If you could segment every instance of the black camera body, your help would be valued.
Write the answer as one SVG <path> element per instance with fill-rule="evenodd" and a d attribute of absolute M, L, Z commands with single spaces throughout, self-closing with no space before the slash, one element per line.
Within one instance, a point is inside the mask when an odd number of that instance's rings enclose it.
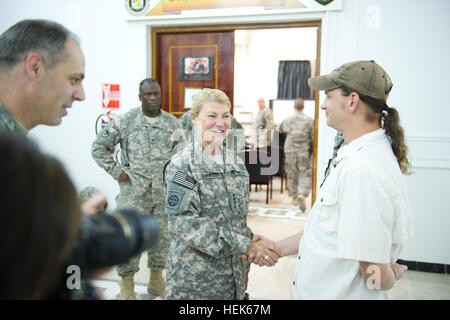
<path fill-rule="evenodd" d="M 81 271 L 81 279 L 87 279 L 91 276 L 93 272 L 101 268 L 113 266 L 127 262 L 129 259 L 151 248 L 157 241 L 159 234 L 159 225 L 156 219 L 152 217 L 143 215 L 130 207 L 117 208 L 113 213 L 102 212 L 92 216 L 86 216 L 83 218 L 80 235 L 73 248 L 68 261 L 68 265 L 75 265 L 79 267 Z"/>

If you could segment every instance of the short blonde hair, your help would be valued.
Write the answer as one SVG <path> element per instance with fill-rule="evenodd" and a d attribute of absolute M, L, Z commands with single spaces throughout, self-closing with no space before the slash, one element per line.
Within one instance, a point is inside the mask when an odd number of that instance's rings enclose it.
<path fill-rule="evenodd" d="M 198 116 L 203 106 L 210 102 L 215 102 L 221 104 L 227 105 L 231 111 L 231 103 L 227 95 L 221 90 L 215 89 L 204 88 L 195 95 L 193 99 L 191 111 L 191 118 L 194 119 Z"/>

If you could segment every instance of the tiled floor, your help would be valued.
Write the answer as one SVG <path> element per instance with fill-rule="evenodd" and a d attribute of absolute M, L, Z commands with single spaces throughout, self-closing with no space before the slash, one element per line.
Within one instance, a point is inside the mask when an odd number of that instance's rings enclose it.
<path fill-rule="evenodd" d="M 286 190 L 280 194 L 280 180 L 274 180 L 273 196 L 268 205 L 265 205 L 265 188 L 255 193 L 252 187 L 248 224 L 254 233 L 261 234 L 275 240 L 285 237 L 299 231 L 303 228 L 307 218 L 307 213 L 302 213 L 295 207 L 290 205 L 290 201 Z M 248 291 L 250 299 L 275 300 L 290 300 L 290 286 L 296 259 L 295 255 L 280 259 L 276 266 L 269 268 L 252 265 L 249 276 Z M 392 291 L 393 299 L 412 300 L 445 300 L 450 299 L 450 274 L 429 273 L 414 271 L 407 271 L 401 280 L 397 282 Z M 162 299 L 145 293 L 149 277 L 149 271 L 146 266 L 146 255 L 142 255 L 140 266 L 140 270 L 135 276 L 135 290 L 141 299 Z M 96 282 L 97 286 L 104 289 L 103 293 L 105 299 L 117 299 L 119 291 L 119 277 L 114 269 L 103 277 L 102 281 Z"/>

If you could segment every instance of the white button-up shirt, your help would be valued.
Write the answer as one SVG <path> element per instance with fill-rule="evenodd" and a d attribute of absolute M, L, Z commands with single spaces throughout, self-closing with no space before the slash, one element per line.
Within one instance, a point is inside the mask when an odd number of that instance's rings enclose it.
<path fill-rule="evenodd" d="M 389 291 L 370 289 L 360 270 L 359 261 L 363 261 L 382 264 L 392 264 L 398 259 L 403 246 L 411 234 L 410 209 L 402 174 L 388 138 L 382 128 L 362 136 L 341 148 L 331 166 L 330 174 L 318 193 L 315 203 L 310 213 L 299 248 L 299 258 L 296 266 L 291 294 L 293 299 L 390 299 Z"/>

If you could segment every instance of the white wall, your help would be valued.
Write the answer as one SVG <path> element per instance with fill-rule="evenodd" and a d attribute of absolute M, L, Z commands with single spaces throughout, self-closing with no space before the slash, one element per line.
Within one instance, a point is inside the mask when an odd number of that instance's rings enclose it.
<path fill-rule="evenodd" d="M 399 110 L 408 140 L 415 174 L 406 179 L 412 206 L 416 233 L 406 248 L 402 259 L 450 264 L 450 211 L 447 198 L 450 187 L 450 126 L 446 123 L 450 117 L 450 109 L 447 102 L 449 64 L 447 60 L 450 55 L 448 37 L 450 4 L 449 0 L 435 0 L 428 2 L 420 0 L 343 0 L 343 10 L 339 12 L 282 14 L 267 16 L 249 16 L 209 18 L 162 19 L 136 22 L 128 22 L 123 0 L 98 0 L 94 1 L 84 0 L 61 1 L 55 0 L 18 0 L 0 2 L 0 33 L 16 21 L 26 18 L 51 18 L 71 28 L 82 38 L 82 46 L 87 59 L 85 87 L 87 100 L 76 104 L 59 127 L 38 127 L 29 133 L 46 150 L 60 158 L 66 166 L 79 189 L 92 184 L 105 192 L 111 202 L 118 191 L 117 184 L 91 161 L 90 146 L 94 136 L 94 122 L 100 112 L 101 82 L 116 82 L 121 84 L 122 112 L 138 105 L 137 90 L 139 81 L 150 74 L 149 40 L 146 26 L 163 26 L 176 25 L 290 21 L 322 19 L 323 23 L 321 49 L 321 73 L 329 72 L 343 63 L 358 59 L 373 59 L 380 63 L 392 77 L 395 84 L 388 103 Z M 324 115 L 320 112 L 319 123 L 318 177 L 320 183 L 326 162 L 331 153 L 334 131 L 326 126 Z"/>
<path fill-rule="evenodd" d="M 0 1 L 0 33 L 21 19 L 36 18 L 51 19 L 61 23 L 76 33 L 81 39 L 81 45 L 86 58 L 86 77 L 84 81 L 86 100 L 82 102 L 75 102 L 60 126 L 56 127 L 39 126 L 31 130 L 29 136 L 38 142 L 42 149 L 58 157 L 66 166 L 78 190 L 88 186 L 95 186 L 106 193 L 111 206 L 115 206 L 115 197 L 119 191 L 117 184 L 114 180 L 96 165 L 90 154 L 91 143 L 95 137 L 95 122 L 99 114 L 103 113 L 101 105 L 101 83 L 119 83 L 121 87 L 121 102 L 120 113 L 140 105 L 138 98 L 138 83 L 147 76 L 146 64 L 147 56 L 147 48 L 146 29 L 137 23 L 131 24 L 125 21 L 125 7 L 123 1 L 99 0 L 92 1 L 84 0 L 59 1 L 55 0 L 38 1 L 30 0 Z"/>
<path fill-rule="evenodd" d="M 242 107 L 239 111 L 253 112 L 255 116 L 258 110 L 257 99 L 262 96 L 265 100 L 268 107 L 269 99 L 277 99 L 277 82 L 279 61 L 284 60 L 315 60 L 317 47 L 317 28 L 286 28 L 284 29 L 242 30 L 235 31 L 235 57 L 234 104 Z"/>
<path fill-rule="evenodd" d="M 403 259 L 430 262 L 450 263 L 450 207 L 447 201 L 450 188 L 450 127 L 447 122 L 450 117 L 450 108 L 446 102 L 449 84 L 450 65 L 447 60 L 450 55 L 450 43 L 448 39 L 448 33 L 450 29 L 450 2 L 445 0 L 421 1 L 395 1 L 381 0 L 373 1 L 360 1 L 356 53 L 356 59 L 374 59 L 387 69 L 394 84 L 388 104 L 398 109 L 407 138 L 415 174 L 406 178 L 407 186 L 412 205 L 415 234 L 404 251 Z"/>

